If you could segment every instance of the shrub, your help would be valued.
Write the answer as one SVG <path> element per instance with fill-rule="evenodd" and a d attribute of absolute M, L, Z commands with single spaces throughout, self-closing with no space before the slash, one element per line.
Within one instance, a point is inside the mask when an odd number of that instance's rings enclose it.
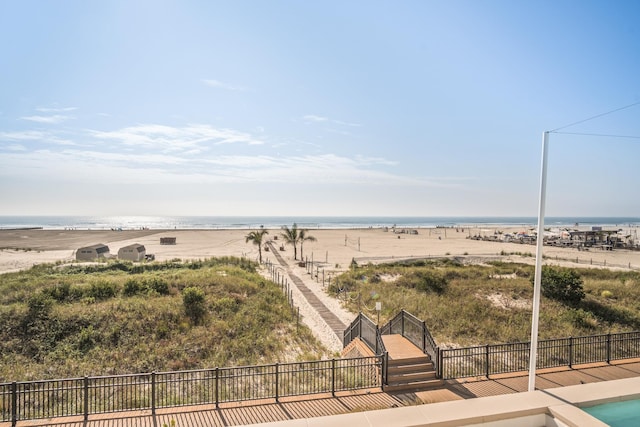
<path fill-rule="evenodd" d="M 573 270 L 557 270 L 547 266 L 542 266 L 541 290 L 543 295 L 550 298 L 566 304 L 575 305 L 584 299 L 585 295 L 583 288 L 583 282 L 579 275 Z M 534 278 L 530 279 L 533 283 Z"/>
<path fill-rule="evenodd" d="M 143 290 L 143 286 L 138 280 L 134 278 L 130 278 L 125 282 L 123 292 L 125 296 L 131 296 L 135 295 L 139 293 Z"/>
<path fill-rule="evenodd" d="M 102 300 L 115 297 L 118 292 L 118 287 L 116 283 L 111 282 L 107 280 L 100 280 L 91 284 L 89 291 L 87 296 L 95 298 L 97 300 Z"/>
<path fill-rule="evenodd" d="M 164 280 L 158 277 L 153 277 L 147 282 L 147 286 L 150 291 L 154 291 L 161 295 L 169 295 L 169 287 L 168 283 Z"/>
<path fill-rule="evenodd" d="M 70 296 L 70 283 L 58 283 L 44 289 L 43 292 L 49 296 L 53 299 L 59 302 L 63 302 L 68 300 Z"/>
<path fill-rule="evenodd" d="M 416 289 L 426 293 L 433 292 L 440 294 L 446 290 L 448 283 L 444 275 L 437 272 L 424 269 L 417 269 L 412 271 L 398 279 L 397 283 L 402 286 Z"/>
<path fill-rule="evenodd" d="M 595 329 L 598 325 L 598 321 L 591 313 L 586 311 L 582 309 L 571 309 L 566 312 L 565 317 L 568 321 L 572 323 L 575 327 L 586 329 Z"/>
<path fill-rule="evenodd" d="M 188 287 L 183 290 L 183 303 L 186 315 L 191 319 L 194 324 L 199 324 L 206 312 L 205 301 L 205 295 L 202 289 L 195 287 Z"/>

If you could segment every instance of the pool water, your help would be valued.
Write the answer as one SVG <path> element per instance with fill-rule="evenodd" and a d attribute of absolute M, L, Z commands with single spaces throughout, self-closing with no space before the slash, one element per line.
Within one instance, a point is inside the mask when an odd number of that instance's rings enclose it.
<path fill-rule="evenodd" d="M 608 403 L 589 407 L 581 408 L 586 412 L 598 419 L 608 424 L 612 427 L 621 427 L 640 426 L 640 399 Z"/>

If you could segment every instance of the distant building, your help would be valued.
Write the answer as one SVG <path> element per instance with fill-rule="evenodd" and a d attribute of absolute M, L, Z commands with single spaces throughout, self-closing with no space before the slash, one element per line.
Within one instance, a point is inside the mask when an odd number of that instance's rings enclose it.
<path fill-rule="evenodd" d="M 80 248 L 76 251 L 76 260 L 84 261 L 89 260 L 93 260 L 102 257 L 109 257 L 110 253 L 109 247 L 103 244 L 98 244 L 94 245 Z"/>
<path fill-rule="evenodd" d="M 118 259 L 124 260 L 137 261 L 145 261 L 146 250 L 144 245 L 139 244 L 135 244 L 129 245 L 119 249 L 118 254 Z"/>
<path fill-rule="evenodd" d="M 160 240 L 160 244 L 163 245 L 175 245 L 176 243 L 176 237 L 161 237 Z"/>

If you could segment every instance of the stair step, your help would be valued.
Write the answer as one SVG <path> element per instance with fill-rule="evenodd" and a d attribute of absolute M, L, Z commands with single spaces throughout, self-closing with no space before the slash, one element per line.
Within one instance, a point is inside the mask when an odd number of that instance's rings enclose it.
<path fill-rule="evenodd" d="M 383 391 L 387 392 L 408 391 L 413 391 L 424 390 L 441 387 L 445 382 L 441 379 L 435 379 L 433 380 L 417 381 L 402 383 L 390 383 L 383 386 Z"/>
<path fill-rule="evenodd" d="M 434 371 L 434 367 L 433 363 L 429 362 L 429 363 L 418 364 L 414 365 L 404 365 L 388 366 L 389 373 L 404 373 L 417 372 Z"/>
<path fill-rule="evenodd" d="M 396 359 L 389 358 L 388 362 L 390 366 L 407 365 L 418 364 L 431 363 L 431 360 L 429 356 L 420 356 L 416 357 Z"/>
<path fill-rule="evenodd" d="M 429 372 L 416 372 L 401 374 L 394 374 L 388 373 L 387 378 L 389 383 L 393 383 L 408 382 L 416 381 L 429 380 L 436 379 L 436 374 L 434 370 Z"/>

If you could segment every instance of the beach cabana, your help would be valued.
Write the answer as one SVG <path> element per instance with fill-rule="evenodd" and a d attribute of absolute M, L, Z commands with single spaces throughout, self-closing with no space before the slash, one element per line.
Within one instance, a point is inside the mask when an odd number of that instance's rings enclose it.
<path fill-rule="evenodd" d="M 119 249 L 118 254 L 118 259 L 124 260 L 135 261 L 145 261 L 146 250 L 144 245 L 135 243 L 124 247 Z"/>
<path fill-rule="evenodd" d="M 95 244 L 95 245 L 79 248 L 76 252 L 76 260 L 80 261 L 93 260 L 102 257 L 107 257 L 111 254 L 108 246 L 103 244 Z"/>

